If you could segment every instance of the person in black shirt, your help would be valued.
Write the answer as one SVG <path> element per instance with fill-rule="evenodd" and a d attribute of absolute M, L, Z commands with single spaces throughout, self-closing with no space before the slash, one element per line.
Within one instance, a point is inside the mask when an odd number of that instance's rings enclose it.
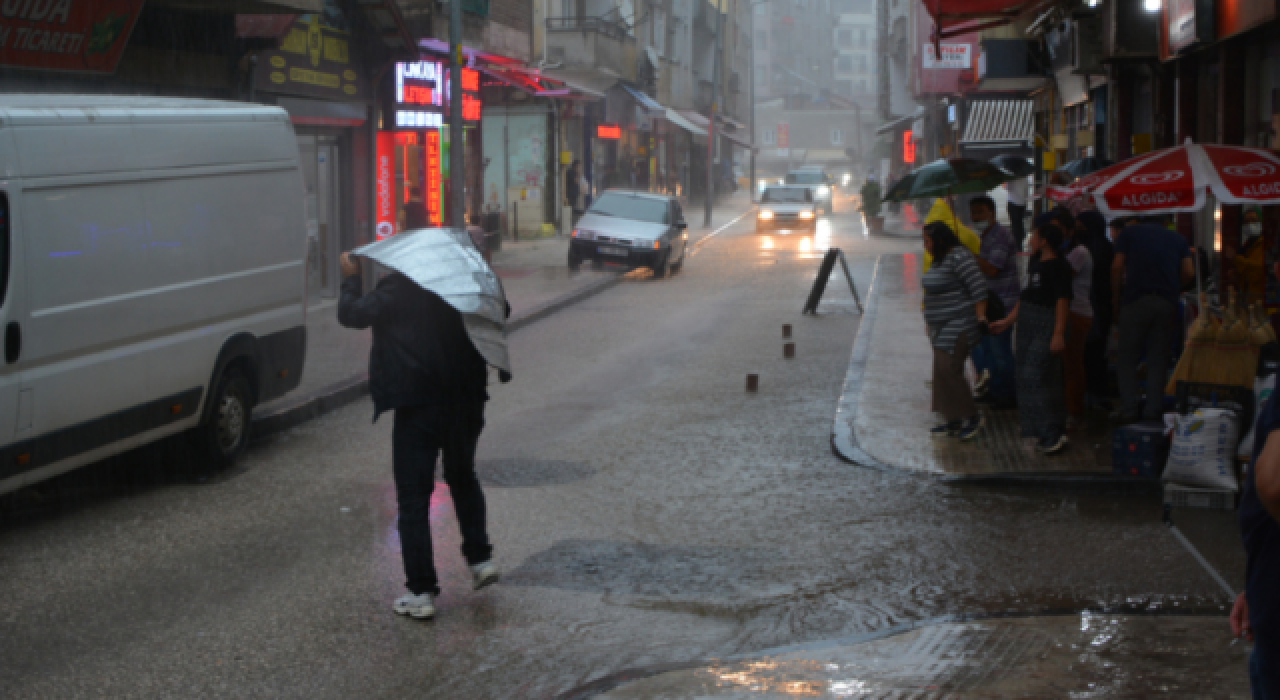
<path fill-rule="evenodd" d="M 1256 439 L 1252 463 L 1245 475 L 1239 507 L 1239 520 L 1247 555 L 1246 590 L 1238 596 L 1230 617 L 1233 634 L 1255 642 L 1250 665 L 1250 676 L 1254 699 L 1280 700 L 1280 406 L 1275 400 L 1268 400 L 1256 423 Z M 1280 264 L 1275 269 L 1280 276 Z"/>
<path fill-rule="evenodd" d="M 992 333 L 1000 333 L 1016 322 L 1017 390 L 1022 437 L 1038 437 L 1037 449 L 1047 455 L 1061 453 L 1068 443 L 1065 433 L 1066 412 L 1062 354 L 1065 348 L 1065 336 L 1072 291 L 1072 269 L 1059 254 L 1064 236 L 1051 215 L 1043 214 L 1036 219 L 1030 243 L 1033 254 L 1029 263 L 1027 280 L 1018 303 L 1005 319 L 991 325 Z"/>

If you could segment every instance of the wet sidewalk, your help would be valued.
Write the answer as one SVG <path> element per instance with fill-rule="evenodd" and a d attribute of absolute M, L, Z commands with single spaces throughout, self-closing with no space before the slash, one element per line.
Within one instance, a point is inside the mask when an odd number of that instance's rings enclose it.
<path fill-rule="evenodd" d="M 927 698 L 1031 698 L 1116 697 L 1249 698 L 1248 643 L 1233 644 L 1226 618 L 1205 616 L 1081 614 L 1070 615 L 933 622 L 858 639 L 812 644 L 746 658 L 707 663 L 661 672 L 642 669 L 618 674 L 564 696 L 568 700 L 602 699 L 805 698 L 898 697 Z"/>
<path fill-rule="evenodd" d="M 341 327 L 336 318 L 337 299 L 312 302 L 307 315 L 307 352 L 301 385 L 288 395 L 256 407 L 254 414 L 254 437 L 261 438 L 320 415 L 363 395 L 367 390 L 367 367 L 371 336 L 369 331 L 356 331 Z M 579 272 L 570 272 L 567 267 L 568 237 L 556 236 L 518 241 L 504 240 L 501 249 L 493 253 L 492 266 L 502 282 L 511 310 L 507 331 L 514 331 L 576 302 L 608 289 L 622 280 L 628 271 L 624 268 L 610 266 L 598 271 L 584 265 Z M 714 209 L 711 228 L 701 228 L 702 212 L 689 212 L 691 243 L 719 229 L 751 209 L 752 203 L 744 191 L 722 200 Z"/>
<path fill-rule="evenodd" d="M 838 454 L 855 463 L 877 468 L 898 468 L 941 478 L 972 479 L 978 478 L 1130 481 L 1113 475 L 1110 460 L 1110 429 L 1104 417 L 1094 416 L 1069 432 L 1071 444 L 1065 453 L 1047 457 L 1034 450 L 1034 439 L 1021 439 L 1017 410 L 984 410 L 988 427 L 972 442 L 930 437 L 929 431 L 940 419 L 931 411 L 931 379 L 932 355 L 921 312 L 922 292 L 920 284 L 921 256 L 915 254 L 881 255 L 866 304 L 867 310 L 859 330 L 833 431 L 833 444 Z"/>

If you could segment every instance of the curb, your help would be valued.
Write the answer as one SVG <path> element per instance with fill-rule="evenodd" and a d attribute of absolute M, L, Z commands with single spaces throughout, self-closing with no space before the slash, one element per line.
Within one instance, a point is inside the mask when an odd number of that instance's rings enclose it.
<path fill-rule="evenodd" d="M 878 304 L 882 288 L 879 274 L 884 255 L 877 257 L 875 269 L 864 306 L 864 312 L 856 334 L 850 361 L 833 423 L 831 442 L 833 453 L 842 460 L 864 468 L 909 475 L 949 484 L 1015 484 L 1023 486 L 1041 486 L 1103 488 L 1139 492 L 1160 493 L 1162 486 L 1158 480 L 1140 480 L 1125 476 L 1060 473 L 1005 473 L 962 475 L 936 474 L 885 463 L 875 458 L 860 447 L 851 420 L 858 408 L 871 346 L 871 339 L 878 313 Z"/>
<path fill-rule="evenodd" d="M 361 399 L 368 394 L 368 374 L 362 372 L 349 378 L 321 388 L 309 394 L 297 396 L 287 404 L 267 414 L 253 417 L 251 427 L 252 443 L 262 442 L 273 436 Z M 567 307 L 606 290 L 621 282 L 623 275 L 619 273 L 602 279 L 539 305 L 509 321 L 506 332 L 511 333 L 547 317 Z"/>

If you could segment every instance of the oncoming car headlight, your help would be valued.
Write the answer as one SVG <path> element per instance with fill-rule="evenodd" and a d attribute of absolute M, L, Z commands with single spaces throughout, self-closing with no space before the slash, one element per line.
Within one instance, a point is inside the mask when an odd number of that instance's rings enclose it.
<path fill-rule="evenodd" d="M 821 197 L 829 196 L 831 193 L 831 189 L 826 186 L 822 186 L 817 189 L 817 195 Z"/>
<path fill-rule="evenodd" d="M 759 211 L 758 218 L 763 219 L 774 219 L 774 212 L 770 210 L 763 209 Z"/>
<path fill-rule="evenodd" d="M 799 218 L 804 219 L 810 219 L 814 218 L 814 213 L 811 211 L 803 211 L 799 213 Z"/>

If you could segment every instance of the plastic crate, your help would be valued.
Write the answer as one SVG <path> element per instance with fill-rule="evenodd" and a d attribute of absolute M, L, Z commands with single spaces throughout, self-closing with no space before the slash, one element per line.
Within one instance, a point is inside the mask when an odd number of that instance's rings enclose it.
<path fill-rule="evenodd" d="M 1116 428 L 1113 433 L 1112 444 L 1112 455 L 1113 473 L 1117 475 L 1151 478 L 1159 477 L 1163 469 L 1168 456 L 1169 444 L 1163 424 L 1151 422 L 1140 422 Z"/>
<path fill-rule="evenodd" d="M 1191 487 L 1174 484 L 1166 484 L 1164 490 L 1164 503 L 1177 508 L 1196 508 L 1214 510 L 1235 510 L 1237 493 L 1233 491 L 1216 489 L 1210 489 Z"/>

